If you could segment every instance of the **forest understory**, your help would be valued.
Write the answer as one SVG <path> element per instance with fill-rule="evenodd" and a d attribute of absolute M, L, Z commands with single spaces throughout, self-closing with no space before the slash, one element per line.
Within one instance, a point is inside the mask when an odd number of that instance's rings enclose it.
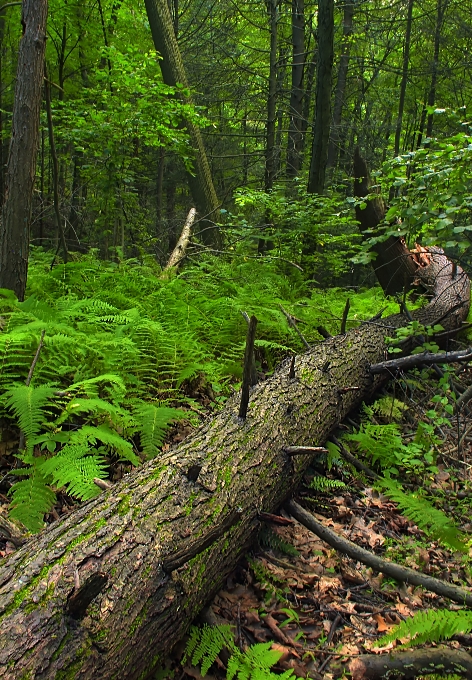
<path fill-rule="evenodd" d="M 239 389 L 246 322 L 240 312 L 251 302 L 260 320 L 255 352 L 259 382 L 264 382 L 287 352 L 304 350 L 301 339 L 286 318 L 288 308 L 312 345 L 321 342 L 318 328 L 322 320 L 333 334 L 373 317 L 384 301 L 375 288 L 357 295 L 341 289 L 322 292 L 272 272 L 267 263 L 238 265 L 210 260 L 189 267 L 178 278 L 162 279 L 138 263 L 102 263 L 89 256 L 49 271 L 45 254 L 37 253 L 31 265 L 30 296 L 23 304 L 3 299 L 2 374 L 5 381 L 18 374 L 31 377 L 31 394 L 39 394 L 46 380 L 55 382 L 54 392 L 37 402 L 35 431 L 27 433 L 30 441 L 43 447 L 58 435 L 78 438 L 83 431 L 108 425 L 133 444 L 125 461 L 123 441 L 113 440 L 114 450 L 97 449 L 108 466 L 98 470 L 104 483 L 119 481 L 130 468 L 131 456 L 164 455 L 220 410 L 227 397 Z M 295 499 L 326 527 L 373 554 L 462 588 L 472 586 L 471 544 L 472 464 L 472 420 L 467 389 L 472 383 L 472 371 L 465 362 L 437 369 L 424 367 L 397 374 L 372 402 L 353 412 L 322 451 L 316 453 Z M 243 557 L 195 626 L 210 625 L 230 636 L 240 652 L 256 653 L 252 677 L 276 677 L 277 672 L 295 677 L 336 678 L 350 672 L 355 679 L 382 676 L 358 674 L 351 664 L 362 655 L 398 650 L 400 643 L 414 637 L 429 649 L 439 648 L 425 623 L 395 635 L 396 627 L 420 612 L 465 612 L 462 620 L 433 622 L 450 650 L 471 652 L 472 617 L 465 607 L 426 589 L 399 582 L 339 552 L 294 520 L 285 504 L 276 516 L 261 517 L 257 544 Z M 40 495 L 14 497 L 12 514 L 36 531 L 44 513 L 47 524 L 73 512 L 95 483 L 83 471 L 81 481 L 58 482 L 48 508 L 33 508 Z M 15 420 L 10 420 L 12 391 L 4 390 L 0 471 L 1 527 L 19 529 L 6 518 L 17 482 L 19 434 Z M 214 646 L 215 664 L 185 652 L 189 637 L 184 638 L 155 677 L 176 679 L 226 677 L 229 653 Z M 140 401 L 151 396 L 154 410 L 162 415 L 161 426 L 150 442 L 145 423 L 139 424 Z M 388 339 L 387 350 L 429 331 L 412 322 Z M 16 533 L 0 540 L 0 557 L 11 557 L 24 540 Z M 467 330 L 449 343 L 448 351 L 465 350 L 469 345 Z M 434 338 L 421 337 L 422 345 L 435 352 Z M 226 298 L 209 293 L 217 284 L 224 287 Z M 393 631 L 394 638 L 375 648 L 376 641 Z M 396 310 L 397 302 L 388 300 L 389 312 Z M 38 327 L 48 330 L 38 343 Z M 212 329 L 219 327 L 217 346 Z M 99 358 L 96 347 L 108 348 Z M 119 380 L 127 382 L 128 398 Z M 119 362 L 113 350 L 120 346 Z M 95 449 L 85 448 L 89 458 Z"/>

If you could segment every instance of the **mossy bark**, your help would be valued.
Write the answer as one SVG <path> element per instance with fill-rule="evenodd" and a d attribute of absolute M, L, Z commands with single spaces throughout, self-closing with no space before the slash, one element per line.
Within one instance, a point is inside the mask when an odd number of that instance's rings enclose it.
<path fill-rule="evenodd" d="M 406 319 L 399 314 L 330 339 L 295 359 L 295 377 L 290 377 L 290 360 L 283 362 L 272 378 L 252 388 L 246 420 L 238 419 L 239 396 L 232 398 L 223 410 L 207 422 L 187 442 L 141 468 L 32 539 L 0 565 L 0 678 L 152 678 L 153 669 L 183 634 L 197 613 L 221 586 L 225 578 L 254 537 L 260 512 L 273 512 L 295 490 L 309 462 L 310 455 L 290 457 L 283 451 L 287 445 L 321 445 L 351 409 L 373 394 L 386 378 L 369 374 L 369 366 L 385 358 L 384 336 L 393 334 L 391 329 L 405 324 Z M 423 310 L 414 315 L 425 324 L 441 318 L 444 328 L 458 327 L 468 312 L 469 282 L 462 272 L 453 270 L 442 255 L 434 255 L 434 263 L 420 272 L 432 282 L 447 270 L 449 285 Z M 360 390 L 343 393 L 339 388 L 355 386 Z"/>

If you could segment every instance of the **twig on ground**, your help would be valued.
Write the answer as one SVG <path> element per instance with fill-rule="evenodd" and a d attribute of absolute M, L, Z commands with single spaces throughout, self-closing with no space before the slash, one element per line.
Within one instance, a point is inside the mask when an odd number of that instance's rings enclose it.
<path fill-rule="evenodd" d="M 472 607 L 472 592 L 463 588 L 444 582 L 436 578 L 422 574 L 408 567 L 404 567 L 375 555 L 337 534 L 314 518 L 312 514 L 308 512 L 294 501 L 290 499 L 286 506 L 291 515 L 312 532 L 335 549 L 364 564 L 401 582 L 406 582 L 417 586 L 421 586 L 430 591 L 464 605 Z"/>

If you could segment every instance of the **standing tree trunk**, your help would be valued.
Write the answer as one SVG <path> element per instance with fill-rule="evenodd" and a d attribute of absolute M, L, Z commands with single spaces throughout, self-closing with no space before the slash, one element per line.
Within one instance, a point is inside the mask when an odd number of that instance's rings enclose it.
<path fill-rule="evenodd" d="M 16 86 L 12 125 L 12 133 L 5 182 L 5 193 L 0 230 L 0 287 L 13 290 L 20 301 L 24 299 L 27 277 L 29 243 L 30 239 L 32 201 L 35 178 L 37 152 L 39 145 L 39 126 L 42 95 L 44 59 L 46 42 L 47 0 L 23 0 L 22 9 L 22 19 L 23 33 L 19 48 Z"/>
<path fill-rule="evenodd" d="M 334 103 L 333 117 L 328 150 L 327 168 L 335 168 L 338 158 L 341 135 L 342 114 L 344 105 L 345 94 L 350 56 L 350 51 L 351 43 L 350 38 L 353 32 L 354 0 L 346 2 L 344 6 L 343 28 L 342 53 L 340 57 Z"/>
<path fill-rule="evenodd" d="M 213 183 L 210 168 L 206 154 L 201 133 L 191 120 L 187 119 L 184 122 L 190 137 L 194 155 L 193 161 L 195 174 L 188 173 L 188 181 L 194 201 L 201 218 L 199 222 L 202 240 L 206 243 L 217 247 L 221 245 L 221 236 L 219 231 L 210 221 L 216 220 L 219 203 Z M 168 85 L 173 86 L 180 84 L 188 89 L 188 84 L 179 48 L 175 34 L 175 29 L 167 0 L 145 0 L 145 4 L 155 47 L 161 55 L 160 65 L 164 81 Z M 183 98 L 188 105 L 192 103 L 190 97 Z"/>
<path fill-rule="evenodd" d="M 269 15 L 270 27 L 270 42 L 269 75 L 267 107 L 266 142 L 264 190 L 268 192 L 272 189 L 276 170 L 276 152 L 275 145 L 276 123 L 277 78 L 277 55 L 278 33 L 278 4 L 279 0 L 267 0 L 267 7 Z"/>
<path fill-rule="evenodd" d="M 324 189 L 331 118 L 331 95 L 334 48 L 334 0 L 318 0 L 318 61 L 316 91 L 315 116 L 311 162 L 308 185 L 308 193 L 322 194 Z"/>
<path fill-rule="evenodd" d="M 409 60 L 411 36 L 412 18 L 414 0 L 408 0 L 407 20 L 403 55 L 402 78 L 400 86 L 400 92 L 398 113 L 396 126 L 394 154 L 395 156 L 399 155 L 402 126 L 406 89 L 408 78 Z"/>
<path fill-rule="evenodd" d="M 305 62 L 305 27 L 304 0 L 292 0 L 292 69 L 289 114 L 290 120 L 289 125 L 286 170 L 287 177 L 292 178 L 297 176 L 302 166 L 302 146 L 303 132 L 302 128 L 303 110 L 303 100 L 304 94 L 303 85 Z"/>
<path fill-rule="evenodd" d="M 427 107 L 432 107 L 435 103 L 437 79 L 438 74 L 441 36 L 445 13 L 448 5 L 449 0 L 437 0 L 436 21 L 434 35 L 434 44 L 433 59 L 431 67 L 431 79 L 427 99 L 427 105 L 423 106 L 417 142 L 417 149 L 421 145 L 427 112 Z M 433 114 L 428 114 L 426 136 L 431 138 L 433 127 Z"/>

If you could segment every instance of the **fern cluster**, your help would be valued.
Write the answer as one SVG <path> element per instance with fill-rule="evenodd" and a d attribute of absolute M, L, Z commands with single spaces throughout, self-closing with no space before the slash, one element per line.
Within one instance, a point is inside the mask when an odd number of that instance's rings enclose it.
<path fill-rule="evenodd" d="M 227 669 L 227 680 L 235 678 L 239 680 L 259 680 L 280 679 L 285 680 L 296 677 L 292 668 L 281 674 L 276 674 L 271 671 L 272 666 L 276 664 L 283 653 L 272 649 L 272 642 L 260 643 L 253 645 L 243 652 L 235 645 L 232 631 L 230 625 L 214 626 L 205 625 L 201 628 L 192 627 L 189 639 L 186 648 L 185 656 L 194 666 L 201 665 L 201 675 L 205 676 L 221 651 L 226 648 L 230 654 Z"/>
<path fill-rule="evenodd" d="M 100 261 L 94 252 L 50 269 L 50 254 L 37 249 L 30 259 L 27 298 L 19 303 L 10 291 L 0 290 L 0 417 L 16 420 L 25 437 L 25 448 L 20 454 L 22 467 L 14 472 L 23 478 L 11 488 L 12 514 L 33 531 L 40 529 L 44 513 L 51 509 L 57 489 L 63 488 L 79 499 L 88 499 L 99 491 L 92 479 L 106 477 L 111 463 L 117 459 L 136 466 L 142 457 L 157 456 L 168 423 L 184 413 L 174 407 L 187 405 L 186 384 L 197 379 L 221 400 L 229 391 L 229 384 L 240 378 L 247 324 L 240 311 L 255 313 L 259 319 L 256 351 L 270 367 L 287 352 L 301 349 L 300 340 L 280 311 L 280 304 L 306 322 L 303 332 L 309 341 L 320 339 L 315 327 L 321 323 L 329 326 L 329 308 L 336 310 L 331 316 L 334 333 L 344 304 L 340 291 L 328 294 L 310 292 L 300 277 L 290 278 L 266 262 L 232 262 L 211 256 L 187 268 L 180 275 L 162 278 L 158 266 L 150 259 L 142 263 L 133 260 L 119 263 Z M 359 303 L 357 316 L 372 316 L 381 303 L 373 294 Z M 29 386 L 24 385 L 43 332 L 45 340 Z"/>
<path fill-rule="evenodd" d="M 424 437 L 419 426 L 417 435 L 413 441 L 406 444 L 402 440 L 398 424 L 375 425 L 370 423 L 363 423 L 358 432 L 342 436 L 344 441 L 355 442 L 360 450 L 364 453 L 385 472 L 385 476 L 376 483 L 392 501 L 396 502 L 401 512 L 428 535 L 455 550 L 465 551 L 464 537 L 451 519 L 428 502 L 424 497 L 416 493 L 405 493 L 400 484 L 393 479 L 391 475 L 396 475 L 401 467 L 408 472 L 423 472 L 434 463 L 428 439 Z"/>

